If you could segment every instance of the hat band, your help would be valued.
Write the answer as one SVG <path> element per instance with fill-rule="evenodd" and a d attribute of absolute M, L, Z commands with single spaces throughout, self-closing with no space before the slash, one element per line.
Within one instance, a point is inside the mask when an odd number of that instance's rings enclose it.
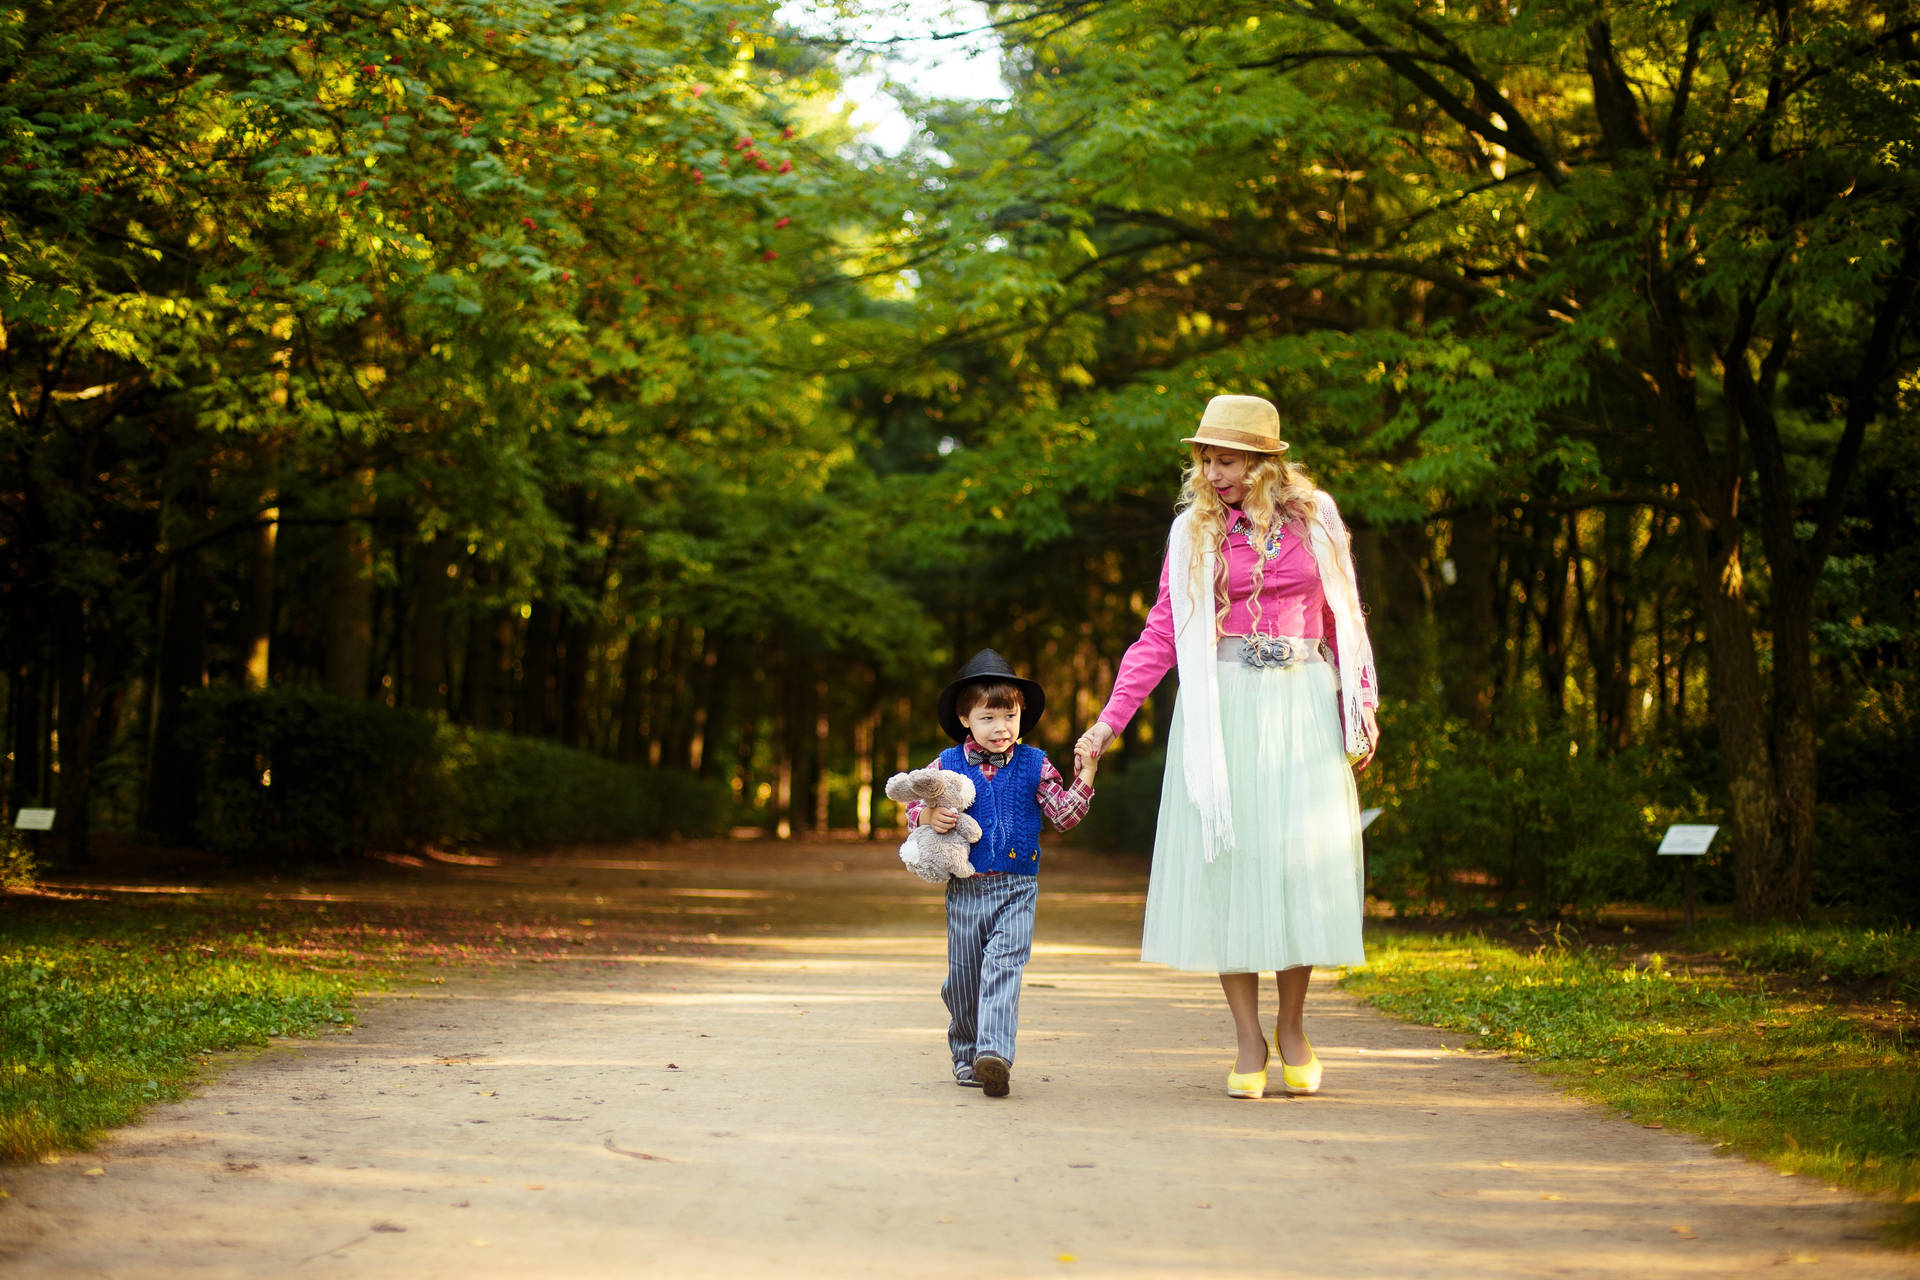
<path fill-rule="evenodd" d="M 1276 438 L 1217 425 L 1202 427 L 1193 439 L 1197 443 L 1214 443 L 1229 447 L 1242 446 L 1256 451 L 1279 452 L 1286 448 L 1285 444 Z"/>

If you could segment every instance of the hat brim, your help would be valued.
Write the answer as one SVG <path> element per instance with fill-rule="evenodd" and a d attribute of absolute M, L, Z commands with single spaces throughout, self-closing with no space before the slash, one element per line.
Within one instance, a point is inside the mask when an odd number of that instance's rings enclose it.
<path fill-rule="evenodd" d="M 1044 711 L 1046 699 L 1044 691 L 1038 683 L 1012 675 L 998 674 L 983 674 L 959 678 L 942 690 L 938 702 L 938 716 L 941 726 L 956 743 L 965 743 L 970 732 L 961 721 L 956 710 L 957 694 L 965 685 L 979 683 L 1009 683 L 1021 690 L 1025 704 L 1022 709 L 1021 732 L 1023 737 L 1029 735 Z"/>
<path fill-rule="evenodd" d="M 1276 455 L 1286 452 L 1290 446 L 1285 440 L 1272 444 L 1254 441 L 1232 434 L 1220 433 L 1204 428 L 1196 437 L 1181 438 L 1182 443 L 1223 448 L 1246 452 Z"/>

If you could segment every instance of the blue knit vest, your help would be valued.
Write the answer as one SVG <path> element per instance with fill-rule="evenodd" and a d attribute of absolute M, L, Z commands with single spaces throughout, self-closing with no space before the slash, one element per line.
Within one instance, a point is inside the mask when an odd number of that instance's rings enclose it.
<path fill-rule="evenodd" d="M 1036 876 L 1038 869 L 1042 813 L 1037 797 L 1045 755 L 1036 747 L 1017 744 L 1008 763 L 997 770 L 993 780 L 987 780 L 979 767 L 967 763 L 964 745 L 957 745 L 941 752 L 940 767 L 964 774 L 975 784 L 976 798 L 968 811 L 982 827 L 982 838 L 971 847 L 970 860 L 976 872 L 991 871 Z"/>

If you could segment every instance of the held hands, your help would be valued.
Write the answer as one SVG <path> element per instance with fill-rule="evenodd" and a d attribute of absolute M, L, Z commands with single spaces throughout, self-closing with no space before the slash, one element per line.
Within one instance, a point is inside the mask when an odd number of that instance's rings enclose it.
<path fill-rule="evenodd" d="M 1114 735 L 1113 730 L 1103 722 L 1097 721 L 1078 738 L 1074 749 L 1077 766 L 1084 755 L 1096 761 L 1108 745 L 1113 741 Z"/>
<path fill-rule="evenodd" d="M 1107 745 L 1115 738 L 1112 729 L 1103 722 L 1097 721 L 1075 742 L 1076 779 L 1091 786 L 1097 771 L 1098 760 Z"/>
<path fill-rule="evenodd" d="M 1077 744 L 1074 751 L 1076 781 L 1091 787 L 1097 771 L 1099 752 Z"/>
<path fill-rule="evenodd" d="M 958 822 L 959 812 L 953 809 L 941 807 L 932 807 L 929 812 L 928 825 L 937 833 L 946 834 L 952 831 Z"/>

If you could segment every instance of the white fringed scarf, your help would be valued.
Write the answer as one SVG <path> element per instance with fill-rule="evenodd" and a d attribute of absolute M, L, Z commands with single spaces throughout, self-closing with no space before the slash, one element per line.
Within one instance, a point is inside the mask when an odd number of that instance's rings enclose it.
<path fill-rule="evenodd" d="M 1175 518 L 1169 536 L 1169 586 L 1179 683 L 1184 695 L 1178 702 L 1184 745 L 1182 766 L 1188 794 L 1199 813 L 1206 862 L 1235 847 L 1230 788 L 1220 716 L 1214 583 L 1218 572 L 1218 550 L 1210 544 L 1200 549 L 1199 582 L 1207 584 L 1201 596 L 1194 580 L 1194 513 L 1189 509 Z M 1317 490 L 1314 496 L 1319 519 L 1307 521 L 1310 548 L 1334 618 L 1340 692 L 1347 754 L 1356 759 L 1367 750 L 1360 695 L 1360 672 L 1372 667 L 1372 653 L 1362 619 L 1346 529 L 1329 494 Z"/>

